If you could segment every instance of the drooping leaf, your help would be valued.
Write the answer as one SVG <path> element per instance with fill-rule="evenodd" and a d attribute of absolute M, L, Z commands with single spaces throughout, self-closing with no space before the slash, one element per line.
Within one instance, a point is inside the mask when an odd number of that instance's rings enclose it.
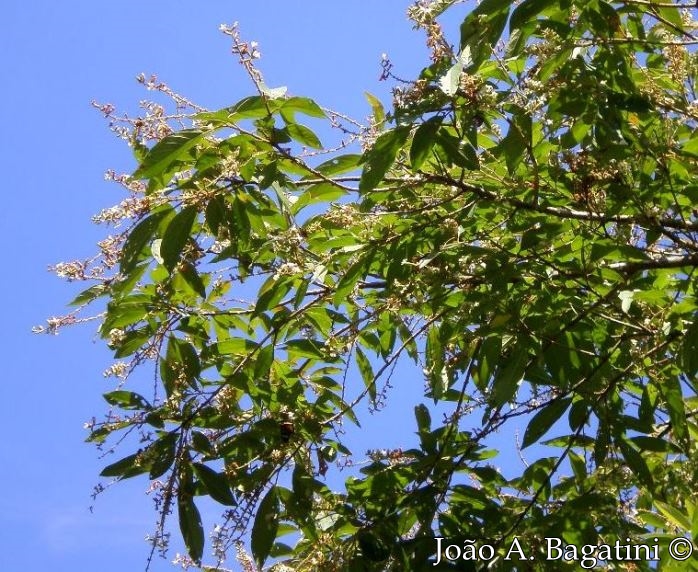
<path fill-rule="evenodd" d="M 441 399 L 448 388 L 448 376 L 444 360 L 444 352 L 442 342 L 440 338 L 440 329 L 436 324 L 429 329 L 427 335 L 425 372 L 427 376 L 427 380 L 435 403 Z"/>
<path fill-rule="evenodd" d="M 236 503 L 231 491 L 228 480 L 224 474 L 217 472 L 208 466 L 202 463 L 193 463 L 192 466 L 196 475 L 204 485 L 208 493 L 213 499 L 222 504 L 228 506 L 234 506 Z"/>
<path fill-rule="evenodd" d="M 428 408 L 423 404 L 419 404 L 421 405 L 415 406 L 415 415 L 418 427 L 420 433 L 430 431 L 431 427 L 431 417 Z"/>
<path fill-rule="evenodd" d="M 186 282 L 202 299 L 206 299 L 206 288 L 204 283 L 196 268 L 193 264 L 186 262 L 181 265 L 179 272 Z"/>
<path fill-rule="evenodd" d="M 178 433 L 173 431 L 161 437 L 150 446 L 148 452 L 150 470 L 149 471 L 149 476 L 150 480 L 157 479 L 170 469 L 173 465 L 176 459 L 177 447 Z"/>
<path fill-rule="evenodd" d="M 103 395 L 104 399 L 110 404 L 125 409 L 138 409 L 143 410 L 152 408 L 148 401 L 140 395 L 131 391 L 121 390 L 116 390 Z"/>
<path fill-rule="evenodd" d="M 380 126 L 385 120 L 386 116 L 385 110 L 380 100 L 376 97 L 368 92 L 364 92 L 364 95 L 368 102 L 371 107 L 375 124 Z"/>
<path fill-rule="evenodd" d="M 173 212 L 171 208 L 167 208 L 158 210 L 142 220 L 130 232 L 124 244 L 121 255 L 120 265 L 120 269 L 123 274 L 128 274 L 136 265 L 142 257 L 146 247 L 150 242 L 162 221 Z"/>
<path fill-rule="evenodd" d="M 356 355 L 357 365 L 365 386 L 366 386 L 371 401 L 375 403 L 377 392 L 373 370 L 369 360 L 360 348 L 356 347 Z"/>
<path fill-rule="evenodd" d="M 191 343 L 171 335 L 168 342 L 165 357 L 161 362 L 160 369 L 162 379 L 168 394 L 173 390 L 177 382 L 184 381 L 194 388 L 196 385 L 196 380 L 201 372 L 201 364 L 198 353 Z"/>
<path fill-rule="evenodd" d="M 178 513 L 180 530 L 189 555 L 195 563 L 199 563 L 202 557 L 205 540 L 203 527 L 198 509 L 194 503 L 192 496 L 180 493 L 178 496 Z"/>
<path fill-rule="evenodd" d="M 523 436 L 522 448 L 525 448 L 536 442 L 551 428 L 553 424 L 559 420 L 568 408 L 572 401 L 572 398 L 565 398 L 552 401 L 536 413 L 536 414 L 529 423 Z"/>
<path fill-rule="evenodd" d="M 410 149 L 410 161 L 413 169 L 419 169 L 431 152 L 436 142 L 436 134 L 443 120 L 442 117 L 437 116 L 426 121 L 417 129 L 413 138 Z"/>
<path fill-rule="evenodd" d="M 260 503 L 257 512 L 251 533 L 251 547 L 253 556 L 257 565 L 261 568 L 270 554 L 274 542 L 276 538 L 279 525 L 279 505 L 277 487 L 272 486 Z"/>
<path fill-rule="evenodd" d="M 649 487 L 653 487 L 653 478 L 645 460 L 632 444 L 624 439 L 620 439 L 618 442 L 619 447 L 624 458 L 630 468 L 645 486 Z"/>
<path fill-rule="evenodd" d="M 334 295 L 334 303 L 338 306 L 345 302 L 347 298 L 354 289 L 361 278 L 365 277 L 372 258 L 372 254 L 367 256 L 363 256 L 348 268 L 346 272 L 341 278 L 337 284 Z"/>
<path fill-rule="evenodd" d="M 274 359 L 274 345 L 266 345 L 257 353 L 257 357 L 255 361 L 254 374 L 255 379 L 264 379 L 268 378 Z"/>
<path fill-rule="evenodd" d="M 684 336 L 680 354 L 680 359 L 681 365 L 685 372 L 690 376 L 695 376 L 698 371 L 698 315 L 696 315 L 691 324 L 687 329 Z"/>
<path fill-rule="evenodd" d="M 405 126 L 401 126 L 380 135 L 370 149 L 364 154 L 363 158 L 364 166 L 359 185 L 359 191 L 366 192 L 373 190 L 378 185 L 394 162 L 398 152 L 404 144 L 409 134 L 409 127 Z"/>
<path fill-rule="evenodd" d="M 188 243 L 193 225 L 197 217 L 198 213 L 197 209 L 194 206 L 186 207 L 174 216 L 167 226 L 163 236 L 160 251 L 165 267 L 171 272 L 180 259 L 185 247 Z"/>
<path fill-rule="evenodd" d="M 677 442 L 682 448 L 686 454 L 689 454 L 690 446 L 688 426 L 684 401 L 680 383 L 678 379 L 674 377 L 669 377 L 665 379 L 660 387 L 660 391 L 666 401 L 666 405 L 671 423 L 672 432 Z"/>
<path fill-rule="evenodd" d="M 134 453 L 123 458 L 107 466 L 101 471 L 100 476 L 111 477 L 117 477 L 121 479 L 129 478 L 148 472 L 149 468 L 146 464 L 141 462 L 143 458 L 140 453 Z"/>
<path fill-rule="evenodd" d="M 527 348 L 524 345 L 515 347 L 511 351 L 511 355 L 504 359 L 497 369 L 492 385 L 492 402 L 495 407 L 501 406 L 508 402 L 515 396 L 526 369 L 529 360 Z"/>

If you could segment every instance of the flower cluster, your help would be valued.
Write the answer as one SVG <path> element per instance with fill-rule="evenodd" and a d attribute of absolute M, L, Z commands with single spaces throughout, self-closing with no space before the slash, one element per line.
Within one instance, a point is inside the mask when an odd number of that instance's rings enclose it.
<path fill-rule="evenodd" d="M 48 269 L 52 271 L 60 278 L 64 278 L 68 281 L 84 281 L 86 278 L 85 274 L 86 274 L 87 263 L 80 261 L 73 261 L 71 262 L 60 262 Z"/>
<path fill-rule="evenodd" d="M 128 375 L 129 368 L 129 364 L 125 362 L 116 362 L 103 371 L 103 375 L 105 378 L 110 377 L 115 377 L 121 379 L 125 379 Z"/>
<path fill-rule="evenodd" d="M 150 197 L 129 197 L 118 204 L 103 210 L 92 218 L 93 222 L 97 224 L 103 223 L 112 224 L 117 228 L 124 219 L 137 219 L 150 211 L 153 199 Z"/>

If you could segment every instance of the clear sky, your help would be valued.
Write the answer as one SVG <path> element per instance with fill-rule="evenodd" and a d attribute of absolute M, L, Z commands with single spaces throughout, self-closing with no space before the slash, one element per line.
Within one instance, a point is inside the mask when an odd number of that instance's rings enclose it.
<path fill-rule="evenodd" d="M 144 493 L 148 482 L 143 478 L 121 483 L 98 498 L 90 514 L 91 491 L 105 462 L 98 459 L 95 448 L 84 443 L 83 422 L 107 409 L 100 395 L 114 386 L 101 375 L 112 359 L 95 335 L 96 324 L 63 330 L 59 337 L 31 335 L 31 327 L 64 310 L 66 304 L 81 287 L 61 282 L 45 269 L 54 262 L 88 257 L 107 230 L 93 225 L 89 217 L 122 199 L 120 187 L 102 180 L 106 169 L 127 172 L 134 168 L 129 149 L 112 135 L 90 101 L 108 102 L 133 113 L 148 94 L 133 80 L 139 72 L 155 73 L 175 89 L 209 108 L 224 107 L 251 93 L 252 87 L 229 53 L 229 39 L 218 31 L 219 24 L 239 21 L 243 37 L 260 42 L 261 64 L 269 86 L 286 85 L 293 94 L 311 96 L 324 105 L 363 119 L 370 112 L 362 93 L 367 89 L 389 102 L 389 86 L 379 82 L 381 53 L 387 52 L 395 63 L 395 72 L 410 78 L 426 61 L 421 34 L 412 30 L 404 14 L 408 0 L 381 0 L 377 2 L 330 2 L 322 0 L 180 2 L 176 0 L 102 2 L 7 1 L 0 22 L 0 63 L 5 87 L 0 93 L 3 129 L 0 141 L 5 203 L 0 212 L 4 264 L 0 284 L 5 316 L 1 348 L 5 411 L 0 417 L 0 492 L 0 570 L 105 571 L 143 570 L 148 549 L 143 536 L 153 530 L 156 514 Z M 169 561 L 155 561 L 152 571 L 174 570 Z"/>

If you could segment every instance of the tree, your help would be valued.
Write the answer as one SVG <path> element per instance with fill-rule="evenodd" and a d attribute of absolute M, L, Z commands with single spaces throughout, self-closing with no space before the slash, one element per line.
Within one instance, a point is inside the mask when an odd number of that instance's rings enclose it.
<path fill-rule="evenodd" d="M 171 96 L 178 108 L 171 116 L 155 105 L 143 118 L 129 119 L 102 108 L 132 147 L 139 165 L 130 177 L 115 177 L 130 190 L 127 200 L 96 218 L 104 222 L 129 221 L 125 231 L 100 243 L 100 255 L 91 262 L 58 265 L 61 275 L 95 282 L 75 300 L 76 311 L 49 324 L 50 332 L 104 301 L 100 334 L 121 361 L 112 370 L 119 375 L 154 366 L 158 380 L 148 397 L 121 386 L 103 397 L 115 409 L 91 427 L 90 441 L 102 445 L 111 436 L 138 436 L 137 450 L 104 468 L 101 475 L 121 480 L 143 474 L 155 481 L 162 518 L 152 548 L 163 547 L 167 515 L 175 511 L 192 562 L 204 561 L 205 534 L 197 504 L 204 495 L 227 507 L 212 544 L 220 566 L 225 564 L 225 550 L 248 533 L 256 566 L 300 570 L 453 570 L 574 569 L 614 560 L 620 569 L 663 569 L 698 569 L 688 547 L 698 527 L 696 441 L 698 330 L 695 269 L 698 264 L 698 151 L 694 4 L 640 0 L 566 0 L 482 1 L 463 18 L 457 48 L 446 41 L 439 21 L 456 17 L 459 1 L 423 0 L 409 8 L 410 19 L 425 32 L 432 59 L 415 81 L 399 81 L 384 59 L 384 78 L 398 81 L 390 111 L 372 96 L 373 120 L 367 128 L 310 100 L 267 87 L 255 63 L 256 51 L 232 27 L 225 30 L 258 93 L 217 112 L 201 109 L 153 79 L 142 82 Z M 368 462 L 341 482 L 335 466 L 352 460 L 349 425 L 359 426 L 367 411 L 378 414 L 391 393 L 424 380 L 424 402 L 404 414 L 419 439 L 401 449 L 370 451 Z M 323 146 L 307 122 L 328 121 L 348 138 L 338 150 Z M 493 463 L 517 452 L 527 461 L 515 476 L 504 476 Z M 520 441 L 510 438 L 518 426 L 525 428 Z M 394 379 L 396 367 L 412 372 Z"/>

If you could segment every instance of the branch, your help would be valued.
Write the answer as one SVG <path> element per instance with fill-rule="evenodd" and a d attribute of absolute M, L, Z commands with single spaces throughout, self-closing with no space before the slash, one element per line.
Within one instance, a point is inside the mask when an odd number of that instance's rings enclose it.
<path fill-rule="evenodd" d="M 518 209 L 532 211 L 551 215 L 558 218 L 582 220 L 601 223 L 606 223 L 648 225 L 657 225 L 678 230 L 694 231 L 698 230 L 698 222 L 687 223 L 668 217 L 655 218 L 647 216 L 640 217 L 629 215 L 609 215 L 599 212 L 577 210 L 564 207 L 556 207 L 540 205 L 514 198 L 499 195 L 482 187 L 437 174 L 421 173 L 428 181 L 458 187 L 466 191 L 470 191 L 482 199 L 495 202 L 507 204 Z"/>

